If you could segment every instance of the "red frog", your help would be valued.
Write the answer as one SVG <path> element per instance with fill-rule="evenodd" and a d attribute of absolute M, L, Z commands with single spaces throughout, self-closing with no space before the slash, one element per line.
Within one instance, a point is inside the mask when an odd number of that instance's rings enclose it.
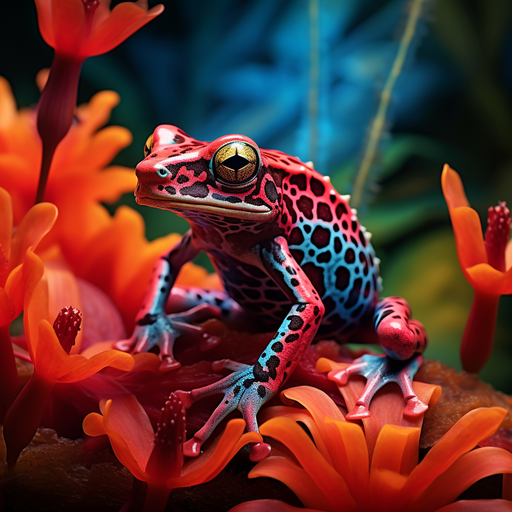
<path fill-rule="evenodd" d="M 227 135 L 210 143 L 197 141 L 170 124 L 157 127 L 146 143 L 145 158 L 136 168 L 138 180 L 135 196 L 138 203 L 175 212 L 189 221 L 190 229 L 179 243 L 158 261 L 132 337 L 117 343 L 119 349 L 135 352 L 144 352 L 158 347 L 162 370 L 170 370 L 179 366 L 173 355 L 174 340 L 185 332 L 208 336 L 194 322 L 209 316 L 217 316 L 229 323 L 242 325 L 251 318 L 263 330 L 275 330 L 275 335 L 253 366 L 224 360 L 223 365 L 234 372 L 211 386 L 178 393 L 188 408 L 195 400 L 209 395 L 225 394 L 221 402 L 205 425 L 185 444 L 184 453 L 190 456 L 198 455 L 202 444 L 226 415 L 236 409 L 240 410 L 250 431 L 258 431 L 257 414 L 261 406 L 273 396 L 292 372 L 313 339 L 330 338 L 340 342 L 379 343 L 387 356 L 365 355 L 345 371 L 345 378 L 355 372 L 367 377 L 367 385 L 349 418 L 357 419 L 369 416 L 369 404 L 376 391 L 388 382 L 396 382 L 402 388 L 406 404 L 404 414 L 413 416 L 423 413 L 428 408 L 413 392 L 411 381 L 421 362 L 427 340 L 423 325 L 409 318 L 410 309 L 406 301 L 398 297 L 379 298 L 378 260 L 370 243 L 370 236 L 348 204 L 350 198 L 335 191 L 329 179 L 298 159 L 277 151 L 260 149 L 250 138 L 240 135 Z M 201 251 L 207 252 L 222 281 L 225 293 L 173 286 L 182 266 Z M 251 447 L 251 458 L 259 461 L 269 453 L 269 445 L 261 443 Z M 169 305 L 185 312 L 177 315 L 165 314 Z"/>

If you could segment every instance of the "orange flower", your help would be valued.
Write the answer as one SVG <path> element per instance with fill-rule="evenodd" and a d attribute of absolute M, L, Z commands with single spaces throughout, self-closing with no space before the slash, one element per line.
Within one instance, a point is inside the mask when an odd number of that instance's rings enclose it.
<path fill-rule="evenodd" d="M 38 16 L 39 29 L 43 38 L 47 44 L 62 54 L 83 59 L 108 52 L 117 46 L 151 20 L 163 12 L 164 6 L 160 4 L 148 10 L 148 1 L 124 2 L 118 4 L 110 11 L 111 0 L 35 0 Z"/>
<path fill-rule="evenodd" d="M 472 306 L 461 344 L 461 357 L 463 368 L 470 372 L 480 372 L 491 354 L 500 295 L 512 294 L 512 243 L 508 241 L 510 230 L 510 214 L 504 204 L 490 210 L 489 223 L 485 242 L 478 214 L 469 206 L 459 174 L 445 164 L 442 175 L 442 188 L 449 210 L 452 223 L 460 266 L 466 278 L 473 288 L 475 293 Z M 504 215 L 508 213 L 508 222 Z"/>
<path fill-rule="evenodd" d="M 279 442 L 285 448 L 273 449 L 269 458 L 259 463 L 249 474 L 250 478 L 262 476 L 278 479 L 292 489 L 306 507 L 324 511 L 401 511 L 414 510 L 419 512 L 465 510 L 457 507 L 443 508 L 451 503 L 466 489 L 476 481 L 493 474 L 512 473 L 512 454 L 500 448 L 481 448 L 471 451 L 481 440 L 495 432 L 506 414 L 506 410 L 497 407 L 476 409 L 464 415 L 418 464 L 420 428 L 385 425 L 379 433 L 371 458 L 363 430 L 358 424 L 346 422 L 331 400 L 319 390 L 305 392 L 299 388 L 282 392 L 287 398 L 299 401 L 307 410 L 276 414 L 260 428 L 261 433 Z M 268 501 L 257 506 L 257 502 L 236 507 L 237 512 L 292 509 L 272 507 Z M 305 423 L 313 436 L 313 441 L 298 423 Z"/>
<path fill-rule="evenodd" d="M 89 103 L 78 107 L 76 114 L 77 121 L 57 149 L 47 187 L 46 198 L 59 208 L 59 217 L 54 228 L 45 241 L 45 247 L 58 242 L 67 257 L 81 255 L 83 244 L 109 224 L 110 214 L 99 202 L 116 202 L 122 194 L 134 190 L 136 179 L 133 169 L 117 166 L 106 167 L 119 151 L 131 143 L 132 137 L 126 128 L 115 126 L 100 129 L 108 120 L 112 110 L 119 102 L 119 94 L 106 90 L 93 96 Z M 28 109 L 18 110 L 11 90 L 7 81 L 0 77 L 0 185 L 10 193 L 13 199 L 14 225 L 18 225 L 32 205 L 36 193 L 41 155 L 41 144 L 35 126 L 35 113 Z"/>
<path fill-rule="evenodd" d="M 26 253 L 34 251 L 40 241 L 51 228 L 57 216 L 57 211 L 54 205 L 46 203 L 35 206 L 29 210 L 18 226 L 13 237 L 13 222 L 12 201 L 10 196 L 5 190 L 0 188 L 0 422 L 4 419 L 7 410 L 17 394 L 18 386 L 17 375 L 9 329 L 10 324 L 21 312 L 23 308 L 24 296 L 23 291 L 19 285 L 19 280 L 27 280 L 27 267 L 22 263 Z"/>
<path fill-rule="evenodd" d="M 139 480 L 147 482 L 148 491 L 144 508 L 144 512 L 164 510 L 169 495 L 172 490 L 181 487 L 189 487 L 210 481 L 222 470 L 242 446 L 250 442 L 261 442 L 261 436 L 256 433 L 244 433 L 245 423 L 242 419 L 234 419 L 228 423 L 224 432 L 202 455 L 183 464 L 184 459 L 182 449 L 185 438 L 185 410 L 183 404 L 172 394 L 162 410 L 156 434 L 154 432 L 146 412 L 133 395 L 127 395 L 99 403 L 102 415 L 93 412 L 84 419 L 83 426 L 85 433 L 91 436 L 108 435 L 113 450 L 120 462 Z"/>
<path fill-rule="evenodd" d="M 19 266 L 12 274 L 11 285 L 14 289 L 23 291 L 24 311 L 23 321 L 30 357 L 34 367 L 33 375 L 16 399 L 6 415 L 4 430 L 4 435 L 7 447 L 7 462 L 12 466 L 16 461 L 22 449 L 29 443 L 38 427 L 51 392 L 56 383 L 70 383 L 79 381 L 91 376 L 108 366 L 128 371 L 133 367 L 134 361 L 131 355 L 117 351 L 111 350 L 95 355 L 89 359 L 79 354 L 70 355 L 63 347 L 50 321 L 48 291 L 48 280 L 43 278 L 44 268 L 41 259 L 28 250 L 23 267 L 23 274 Z"/>

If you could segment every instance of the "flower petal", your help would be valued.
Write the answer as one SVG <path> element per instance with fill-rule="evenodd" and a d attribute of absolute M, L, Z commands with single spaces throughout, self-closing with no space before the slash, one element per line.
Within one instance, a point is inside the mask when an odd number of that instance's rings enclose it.
<path fill-rule="evenodd" d="M 328 418 L 325 426 L 329 428 L 328 437 L 329 441 L 328 445 L 335 469 L 344 479 L 348 483 L 351 494 L 360 502 L 365 500 L 368 494 L 369 478 L 369 454 L 363 430 L 360 425 L 346 421 L 334 420 Z"/>
<path fill-rule="evenodd" d="M 115 350 L 110 350 L 96 355 L 88 359 L 80 355 L 68 355 L 61 346 L 51 324 L 44 319 L 39 324 L 39 337 L 33 362 L 42 376 L 51 381 L 67 383 L 80 381 L 95 374 L 106 367 L 111 367 L 126 371 L 130 371 L 134 364 L 133 357 L 129 354 Z"/>
<path fill-rule="evenodd" d="M 299 403 L 308 410 L 311 415 L 313 421 L 305 421 L 313 436 L 318 449 L 328 462 L 332 463 L 330 452 L 330 438 L 328 434 L 330 430 L 325 421 L 326 417 L 342 421 L 346 421 L 338 408 L 331 398 L 322 391 L 310 386 L 299 386 L 285 390 L 281 394 L 281 399 L 285 404 L 287 399 L 291 404 L 294 401 Z"/>
<path fill-rule="evenodd" d="M 185 463 L 181 474 L 175 487 L 186 487 L 206 482 L 217 476 L 220 472 L 236 453 L 246 444 L 252 442 L 261 442 L 262 438 L 260 434 L 254 432 L 250 432 L 243 434 L 245 427 L 245 420 L 238 418 L 228 422 L 224 431 L 206 451 L 200 456 Z"/>
<path fill-rule="evenodd" d="M 136 478 L 143 481 L 147 481 L 147 477 L 134 457 L 127 443 L 122 436 L 109 426 L 107 417 L 108 418 L 112 401 L 108 400 L 107 402 L 101 405 L 103 416 L 93 413 L 89 414 L 83 421 L 83 428 L 85 433 L 92 436 L 107 434 L 113 450 L 118 459 L 132 474 Z"/>
<path fill-rule="evenodd" d="M 327 498 L 322 492 L 307 472 L 286 458 L 281 456 L 275 457 L 271 456 L 257 464 L 250 472 L 248 476 L 250 478 L 264 477 L 276 479 L 288 487 L 300 500 L 305 507 L 313 507 L 326 511 L 335 510 Z"/>
<path fill-rule="evenodd" d="M 10 194 L 4 189 L 0 188 L 0 246 L 7 260 L 10 259 L 12 232 L 13 221 L 12 202 Z M 0 99 L 1 97 L 1 90 L 0 92 Z"/>
<path fill-rule="evenodd" d="M 483 235 L 479 217 L 475 210 L 468 207 L 460 207 L 450 211 L 451 220 L 454 233 L 458 257 L 461 268 L 464 273 L 467 268 L 483 263 L 487 263 L 487 256 L 485 248 Z"/>
<path fill-rule="evenodd" d="M 325 459 L 316 448 L 312 441 L 300 426 L 296 423 L 286 418 L 275 418 L 263 424 L 260 428 L 260 432 L 265 436 L 269 436 L 279 441 L 292 451 L 300 464 L 313 480 L 330 502 L 332 507 L 336 509 L 336 504 L 341 502 L 346 506 L 345 510 L 356 510 L 356 504 L 348 488 L 347 484 L 343 479 Z"/>
<path fill-rule="evenodd" d="M 495 296 L 512 294 L 512 267 L 506 272 L 501 272 L 486 263 L 482 263 L 466 269 L 467 276 L 468 280 L 473 287 L 478 289 L 481 293 Z"/>
<path fill-rule="evenodd" d="M 104 408 L 104 422 L 107 433 L 116 432 L 125 442 L 127 447 L 141 469 L 145 470 L 150 455 L 154 445 L 154 431 L 147 414 L 135 397 L 132 395 L 122 395 L 111 400 L 109 405 Z"/>
<path fill-rule="evenodd" d="M 483 511 L 490 512 L 512 512 L 512 502 L 507 500 L 497 499 L 478 499 L 476 500 L 461 500 L 441 508 L 436 512 L 479 512 Z"/>
<path fill-rule="evenodd" d="M 479 441 L 493 434 L 499 426 L 508 412 L 504 409 L 497 407 L 474 409 L 462 417 L 436 444 L 427 454 L 420 464 L 412 471 L 400 497 L 400 502 L 405 502 L 432 483 L 438 476 L 449 468 L 462 455 L 475 447 Z"/>
<path fill-rule="evenodd" d="M 122 2 L 114 7 L 109 17 L 104 20 L 99 26 L 97 26 L 91 35 L 84 50 L 87 56 L 93 56 L 108 52 L 120 44 L 135 32 L 154 18 L 163 12 L 164 8 L 162 4 L 157 5 L 148 11 L 131 2 Z"/>
<path fill-rule="evenodd" d="M 407 505 L 409 510 L 437 510 L 443 506 L 451 503 L 464 491 L 479 480 L 495 474 L 512 473 L 512 454 L 500 448 L 487 447 L 477 449 L 462 456 L 448 469 L 440 475 L 422 492 L 416 495 Z"/>
<path fill-rule="evenodd" d="M 441 182 L 444 196 L 450 210 L 460 207 L 468 207 L 470 206 L 465 193 L 461 178 L 458 173 L 451 168 L 448 164 L 445 164 L 442 172 Z"/>
<path fill-rule="evenodd" d="M 258 500 L 242 503 L 229 510 L 229 512 L 266 512 L 270 511 L 277 512 L 292 512 L 296 511 L 301 512 L 320 512 L 326 508 L 317 509 L 307 508 L 298 508 L 278 500 L 266 499 Z"/>
<path fill-rule="evenodd" d="M 12 242 L 11 255 L 9 262 L 9 268 L 12 269 L 21 264 L 27 250 L 35 250 L 37 245 L 43 237 L 53 226 L 57 218 L 57 209 L 54 204 L 46 203 L 41 203 L 32 207 L 24 217 L 15 234 Z"/>

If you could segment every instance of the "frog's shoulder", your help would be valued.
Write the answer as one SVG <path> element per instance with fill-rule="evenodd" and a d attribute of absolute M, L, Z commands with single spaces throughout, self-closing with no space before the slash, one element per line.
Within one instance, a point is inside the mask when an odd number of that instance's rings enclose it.
<path fill-rule="evenodd" d="M 261 150 L 262 156 L 270 167 L 281 171 L 282 177 L 282 181 L 288 186 L 296 186 L 298 190 L 303 193 L 305 192 L 313 196 L 320 197 L 326 194 L 339 197 L 339 194 L 331 187 L 329 177 L 321 174 L 314 169 L 312 162 L 303 162 L 297 157 L 290 156 L 280 151 L 274 150 Z"/>

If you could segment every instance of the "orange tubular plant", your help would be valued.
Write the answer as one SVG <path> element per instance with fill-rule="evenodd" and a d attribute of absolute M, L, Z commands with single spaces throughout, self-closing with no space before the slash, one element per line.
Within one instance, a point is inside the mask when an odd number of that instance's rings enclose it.
<path fill-rule="evenodd" d="M 512 244 L 509 240 L 510 230 L 510 212 L 504 203 L 489 209 L 488 227 L 484 239 L 478 214 L 469 205 L 460 176 L 446 164 L 442 174 L 442 185 L 444 196 L 448 206 L 454 232 L 459 262 L 464 275 L 474 290 L 474 297 L 468 320 L 463 334 L 460 353 L 463 368 L 468 372 L 477 373 L 483 368 L 491 354 L 500 295 L 512 294 Z"/>
<path fill-rule="evenodd" d="M 465 415 L 438 442 L 418 464 L 420 428 L 386 425 L 380 431 L 371 458 L 363 430 L 358 424 L 346 422 L 328 396 L 313 396 L 310 388 L 296 388 L 282 392 L 284 396 L 300 402 L 308 411 L 278 408 L 276 413 L 269 413 L 272 418 L 260 427 L 261 434 L 281 443 L 277 449 L 273 448 L 270 457 L 259 463 L 249 474 L 250 478 L 263 476 L 278 479 L 287 485 L 299 498 L 305 506 L 314 510 L 334 512 L 368 512 L 377 510 L 381 512 L 396 512 L 412 510 L 420 512 L 475 510 L 463 502 L 449 505 L 466 489 L 480 479 L 493 474 L 512 473 L 512 454 L 500 448 L 482 448 L 472 451 L 479 442 L 496 431 L 506 414 L 505 410 L 497 407 L 476 409 Z M 233 510 L 237 512 L 262 512 L 270 509 L 285 512 L 294 510 L 290 507 L 266 500 L 240 505 Z M 503 500 L 492 500 L 492 505 L 484 510 L 511 510 L 511 502 Z M 312 435 L 312 440 L 298 422 L 306 424 Z M 316 389 L 315 394 L 324 394 Z"/>
<path fill-rule="evenodd" d="M 91 436 L 108 435 L 113 450 L 119 460 L 138 480 L 147 482 L 148 488 L 143 512 L 156 512 L 163 511 L 172 490 L 181 487 L 189 487 L 210 481 L 222 470 L 242 446 L 250 442 L 262 442 L 261 434 L 253 433 L 244 433 L 245 423 L 243 419 L 233 419 L 227 425 L 225 430 L 206 451 L 197 458 L 185 462 L 182 449 L 185 438 L 185 411 L 183 403 L 172 393 L 162 410 L 155 434 L 146 413 L 133 395 L 125 395 L 100 403 L 101 414 L 91 413 L 84 419 L 83 426 L 85 433 Z"/>
<path fill-rule="evenodd" d="M 44 267 L 40 258 L 27 250 L 22 273 L 19 269 L 11 281 L 13 289 L 21 290 L 24 304 L 24 327 L 30 357 L 34 367 L 34 373 L 8 411 L 4 425 L 4 436 L 7 448 L 7 461 L 10 466 L 14 465 L 22 449 L 30 442 L 38 427 L 51 392 L 56 383 L 70 383 L 82 380 L 109 366 L 128 372 L 135 365 L 132 355 L 112 350 L 106 351 L 93 356 L 89 359 L 81 355 L 69 355 L 72 342 L 64 344 L 57 334 L 49 321 L 48 304 L 48 284 L 44 276 Z"/>
<path fill-rule="evenodd" d="M 88 57 L 102 54 L 112 50 L 140 28 L 163 11 L 163 6 L 159 5 L 149 10 L 147 0 L 139 0 L 135 2 L 123 2 L 117 5 L 110 12 L 110 0 L 35 0 L 38 16 L 39 29 L 43 38 L 55 51 L 48 81 L 43 91 L 38 107 L 37 127 L 43 143 L 40 179 L 36 198 L 36 202 L 42 202 L 53 156 L 57 146 L 67 133 L 71 125 L 75 109 L 79 74 L 83 61 Z"/>

